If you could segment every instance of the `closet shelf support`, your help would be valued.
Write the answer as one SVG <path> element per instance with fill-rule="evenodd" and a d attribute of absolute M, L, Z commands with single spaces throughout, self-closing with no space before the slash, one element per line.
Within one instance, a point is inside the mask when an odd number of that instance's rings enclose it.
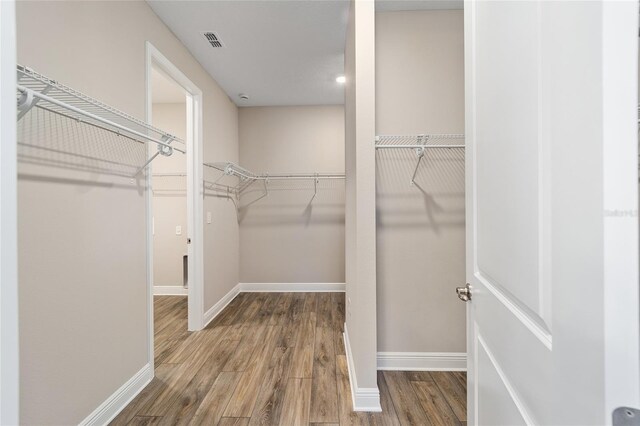
<path fill-rule="evenodd" d="M 416 185 L 416 178 L 418 170 L 427 150 L 458 149 L 465 149 L 465 144 L 442 143 L 445 141 L 459 140 L 464 141 L 464 134 L 420 134 L 418 135 L 380 135 L 375 137 L 375 150 L 401 149 L 410 149 L 414 150 L 417 156 L 417 161 L 410 180 L 410 185 Z"/>
<path fill-rule="evenodd" d="M 162 141 L 150 136 L 124 126 L 99 116 L 83 110 L 72 105 L 62 102 L 43 93 L 28 88 L 19 84 L 18 83 L 17 90 L 22 94 L 26 94 L 27 99 L 28 97 L 34 98 L 29 108 L 34 106 L 35 98 L 44 101 L 88 118 L 124 132 L 132 134 L 138 137 L 164 147 L 169 150 L 175 150 L 184 154 L 187 152 L 185 150 L 175 147 L 170 146 L 169 143 Z"/>
<path fill-rule="evenodd" d="M 410 184 L 413 185 L 415 184 L 415 179 L 421 162 L 424 156 L 424 149 L 422 148 L 416 148 L 416 150 L 418 158 L 415 168 L 410 181 Z"/>
<path fill-rule="evenodd" d="M 29 92 L 22 92 L 21 97 L 18 102 L 18 111 L 17 122 L 32 109 L 38 102 L 40 98 L 34 96 L 34 91 L 30 90 Z M 50 91 L 52 87 L 51 85 L 47 85 L 40 93 L 45 94 L 45 95 Z"/>

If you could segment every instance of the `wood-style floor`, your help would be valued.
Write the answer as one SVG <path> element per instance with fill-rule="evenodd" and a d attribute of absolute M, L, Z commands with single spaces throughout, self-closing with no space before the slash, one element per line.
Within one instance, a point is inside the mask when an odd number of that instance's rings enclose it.
<path fill-rule="evenodd" d="M 180 424 L 227 425 L 305 425 L 309 424 L 372 425 L 417 425 L 466 424 L 466 373 L 438 372 L 378 372 L 378 383 L 381 395 L 382 413 L 353 412 L 342 332 L 344 320 L 344 293 L 240 293 L 207 328 L 199 332 L 186 332 L 187 305 L 185 297 L 165 296 L 155 297 L 155 379 L 113 420 L 112 425 Z"/>

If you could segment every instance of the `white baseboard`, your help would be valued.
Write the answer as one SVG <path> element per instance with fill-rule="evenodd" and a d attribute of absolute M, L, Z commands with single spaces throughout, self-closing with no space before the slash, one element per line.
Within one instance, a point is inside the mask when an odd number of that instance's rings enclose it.
<path fill-rule="evenodd" d="M 204 325 L 203 328 L 207 326 L 240 292 L 240 284 L 237 284 L 219 301 L 213 306 L 205 312 L 203 322 Z"/>
<path fill-rule="evenodd" d="M 343 336 L 344 340 L 345 350 L 347 357 L 347 364 L 351 389 L 353 407 L 354 411 L 375 412 L 381 412 L 382 410 L 380 400 L 380 396 L 378 387 L 370 388 L 358 388 L 354 365 L 348 333 L 347 326 L 345 322 Z"/>
<path fill-rule="evenodd" d="M 188 296 L 188 290 L 182 286 L 153 286 L 154 295 L 158 296 L 161 295 L 169 296 L 171 295 L 180 296 Z"/>
<path fill-rule="evenodd" d="M 467 358 L 466 353 L 413 352 L 377 352 L 377 370 L 421 371 L 466 371 L 467 367 Z"/>
<path fill-rule="evenodd" d="M 239 283 L 242 292 L 344 292 L 346 287 L 345 283 Z"/>
<path fill-rule="evenodd" d="M 81 426 L 106 425 L 112 420 L 150 383 L 154 376 L 154 372 L 151 364 L 147 364 L 124 384 L 87 417 L 80 423 Z"/>

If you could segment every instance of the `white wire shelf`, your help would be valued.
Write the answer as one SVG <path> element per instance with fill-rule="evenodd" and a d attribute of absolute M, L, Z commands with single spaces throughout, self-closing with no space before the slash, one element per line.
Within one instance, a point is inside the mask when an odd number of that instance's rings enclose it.
<path fill-rule="evenodd" d="M 277 174 L 256 174 L 232 162 L 220 162 L 216 163 L 205 163 L 204 165 L 208 167 L 222 172 L 223 173 L 216 182 L 218 182 L 225 176 L 232 176 L 239 179 L 238 184 L 232 187 L 233 191 L 239 194 L 255 181 L 265 181 L 265 182 L 277 180 L 313 180 L 338 179 L 345 179 L 345 175 L 336 173 L 299 173 Z"/>
<path fill-rule="evenodd" d="M 422 160 L 427 150 L 465 150 L 464 138 L 464 134 L 421 134 L 417 135 L 380 135 L 375 137 L 375 150 L 410 149 L 414 150 L 417 157 L 417 161 L 410 181 L 411 186 L 415 184 L 415 180 Z"/>
<path fill-rule="evenodd" d="M 269 195 L 269 182 L 274 181 L 298 180 L 296 181 L 313 180 L 313 193 L 311 201 L 315 199 L 319 189 L 318 185 L 321 180 L 330 180 L 345 179 L 345 174 L 335 173 L 306 173 L 266 174 L 268 173 L 258 174 L 250 171 L 232 162 L 218 162 L 216 163 L 203 163 L 208 168 L 222 173 L 213 181 L 205 179 L 204 184 L 205 189 L 226 193 L 229 196 L 234 196 L 239 203 L 242 194 L 247 190 L 255 183 L 259 182 L 261 195 L 244 206 L 245 207 L 256 202 Z M 237 179 L 234 184 L 229 185 L 222 183 L 225 177 L 232 177 Z"/>
<path fill-rule="evenodd" d="M 158 155 L 169 156 L 175 151 L 186 153 L 184 141 L 145 122 L 105 104 L 80 92 L 21 65 L 17 66 L 17 98 L 18 110 L 17 119 L 20 124 L 28 114 L 32 116 L 37 109 L 39 116 L 23 126 L 18 143 L 29 147 L 28 157 L 41 164 L 54 163 L 59 166 L 108 172 L 113 162 L 118 165 L 113 174 L 135 177 Z M 47 132 L 61 131 L 61 129 L 74 134 L 77 139 L 82 132 L 84 147 L 75 142 L 73 148 L 83 153 L 66 151 L 51 146 Z M 158 146 L 158 151 L 148 159 L 145 153 L 142 159 L 137 157 L 128 159 L 122 157 L 123 152 L 136 149 L 123 147 L 123 141 L 145 146 L 148 141 Z M 91 125 L 96 130 L 89 132 L 79 129 L 83 125 Z M 54 160 L 42 153 L 55 151 L 57 156 Z M 63 136 L 58 134 L 57 141 L 63 140 Z M 91 158 L 91 165 L 87 165 L 87 158 Z M 89 147 L 93 142 L 97 145 L 93 148 Z M 117 161 L 109 157 L 118 156 Z M 58 157 L 65 155 L 64 161 Z M 37 127 L 47 125 L 48 128 Z M 111 149 L 118 152 L 112 154 Z M 51 125 L 58 126 L 52 129 Z"/>
<path fill-rule="evenodd" d="M 376 136 L 375 143 L 376 149 L 464 149 L 464 134 L 421 134 L 419 135 L 382 135 Z"/>

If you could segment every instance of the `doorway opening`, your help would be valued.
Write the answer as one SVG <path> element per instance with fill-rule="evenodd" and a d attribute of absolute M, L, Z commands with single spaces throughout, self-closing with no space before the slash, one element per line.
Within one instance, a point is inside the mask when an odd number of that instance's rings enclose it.
<path fill-rule="evenodd" d="M 183 333 L 187 328 L 188 267 L 187 184 L 186 156 L 159 156 L 154 161 L 150 175 L 152 203 L 152 226 L 153 248 L 152 252 L 154 309 L 154 349 L 156 363 L 163 355 L 163 348 L 173 333 Z M 151 124 L 155 127 L 162 128 L 182 140 L 186 140 L 187 113 L 187 92 L 156 65 L 152 63 L 151 76 Z M 175 330 L 166 330 L 160 327 L 158 321 L 169 311 L 178 316 L 172 320 Z"/>
<path fill-rule="evenodd" d="M 154 345 L 161 349 L 161 336 L 165 341 L 169 330 L 154 329 L 154 297 L 160 305 L 176 303 L 182 307 L 178 311 L 181 318 L 176 322 L 179 332 L 201 330 L 204 323 L 203 300 L 203 236 L 202 165 L 202 91 L 148 41 L 146 46 L 147 104 L 147 121 L 155 126 L 161 124 L 185 143 L 186 159 L 172 156 L 156 158 L 147 175 L 148 188 L 147 195 L 147 216 L 148 336 L 149 362 L 154 365 L 154 359 L 163 355 L 154 351 Z M 159 308 L 158 315 L 163 315 Z"/>

